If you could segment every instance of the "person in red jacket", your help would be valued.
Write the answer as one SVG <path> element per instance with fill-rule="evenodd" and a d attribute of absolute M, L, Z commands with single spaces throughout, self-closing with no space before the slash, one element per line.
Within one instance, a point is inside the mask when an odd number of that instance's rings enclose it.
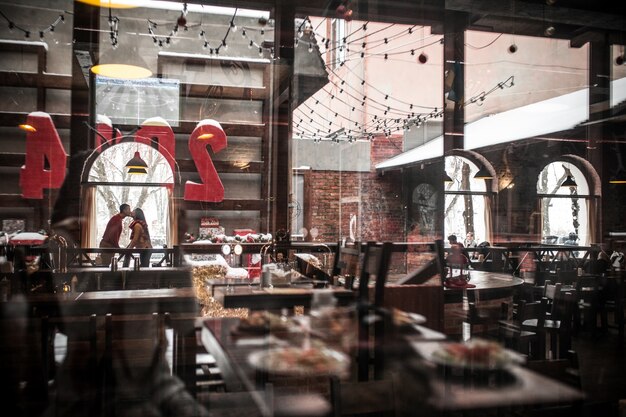
<path fill-rule="evenodd" d="M 99 245 L 100 248 L 119 248 L 119 240 L 123 229 L 122 220 L 126 217 L 131 215 L 131 210 L 128 204 L 125 203 L 120 206 L 120 212 L 114 215 L 108 222 Z M 114 254 L 112 253 L 102 253 L 101 258 L 102 264 L 109 265 Z"/>

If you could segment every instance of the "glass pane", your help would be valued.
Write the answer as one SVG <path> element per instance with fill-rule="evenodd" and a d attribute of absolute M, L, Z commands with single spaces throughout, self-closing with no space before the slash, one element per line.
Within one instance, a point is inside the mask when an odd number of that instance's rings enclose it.
<path fill-rule="evenodd" d="M 543 198 L 541 201 L 543 210 L 542 229 L 542 242 L 549 244 L 578 245 L 586 245 L 590 244 L 587 232 L 587 226 L 588 212 L 586 199 L 580 198 Z"/>
<path fill-rule="evenodd" d="M 575 166 L 570 163 L 558 161 L 548 165 L 544 168 L 539 176 L 537 183 L 537 193 L 542 194 L 570 195 L 575 192 L 576 195 L 589 195 L 589 188 L 587 182 L 582 172 Z M 570 187 L 562 186 L 563 182 L 567 180 L 567 175 L 571 175 L 577 186 L 574 192 Z"/>
<path fill-rule="evenodd" d="M 151 147 L 144 144 L 127 142 L 118 144 L 104 150 L 94 163 L 89 173 L 89 182 L 112 182 L 173 183 L 173 174 L 170 165 L 158 151 Z M 147 163 L 146 174 L 130 174 L 129 170 L 126 166 L 131 159 L 138 155 Z"/>
<path fill-rule="evenodd" d="M 110 218 L 118 213 L 120 204 L 125 203 L 130 205 L 131 209 L 140 208 L 144 211 L 153 247 L 160 247 L 167 244 L 167 229 L 169 222 L 169 195 L 166 187 L 110 186 L 100 186 L 96 187 L 96 238 L 99 242 Z M 120 247 L 126 247 L 130 241 L 130 230 L 128 226 L 133 219 L 128 217 L 123 220 L 124 224 L 120 241 Z M 97 242 L 92 242 L 91 247 L 98 247 Z"/>
<path fill-rule="evenodd" d="M 453 181 L 446 183 L 446 191 L 467 191 L 482 192 L 486 191 L 485 179 L 478 179 L 474 178 L 479 169 L 474 163 L 465 158 L 454 156 L 452 157 L 445 157 L 446 167 L 445 171 Z"/>

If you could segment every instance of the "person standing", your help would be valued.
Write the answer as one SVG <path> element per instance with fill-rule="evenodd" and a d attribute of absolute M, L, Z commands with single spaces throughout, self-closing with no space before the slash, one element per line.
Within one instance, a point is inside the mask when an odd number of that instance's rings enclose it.
<path fill-rule="evenodd" d="M 152 248 L 150 235 L 143 210 L 137 207 L 132 213 L 134 220 L 130 225 L 131 233 L 131 241 L 128 246 L 128 248 L 135 249 L 133 248 L 142 249 Z M 142 251 L 140 255 L 141 265 L 143 267 L 148 267 L 151 256 L 151 251 Z M 123 264 L 127 267 L 129 259 L 128 256 Z"/>
<path fill-rule="evenodd" d="M 100 248 L 119 248 L 119 240 L 123 229 L 122 221 L 124 218 L 131 215 L 130 206 L 125 203 L 120 205 L 119 212 L 112 217 L 107 224 L 102 238 L 99 245 Z M 113 253 L 101 253 L 101 260 L 103 265 L 109 265 L 114 255 Z"/>

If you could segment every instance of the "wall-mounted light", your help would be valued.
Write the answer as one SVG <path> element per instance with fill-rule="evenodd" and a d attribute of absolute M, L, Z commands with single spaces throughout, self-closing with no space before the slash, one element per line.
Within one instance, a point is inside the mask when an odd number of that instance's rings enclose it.
<path fill-rule="evenodd" d="M 18 127 L 23 130 L 29 132 L 36 132 L 37 130 L 35 127 L 29 124 L 19 124 Z"/>
<path fill-rule="evenodd" d="M 238 243 L 234 247 L 234 254 L 238 256 L 242 254 L 243 250 L 242 245 Z"/>
<path fill-rule="evenodd" d="M 228 244 L 224 244 L 223 246 L 222 244 L 221 250 L 222 254 L 226 256 L 230 255 L 231 251 L 231 246 Z"/>

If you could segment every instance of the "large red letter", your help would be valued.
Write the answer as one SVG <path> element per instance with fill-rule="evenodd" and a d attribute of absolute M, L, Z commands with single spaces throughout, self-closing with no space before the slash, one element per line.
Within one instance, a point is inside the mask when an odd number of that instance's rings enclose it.
<path fill-rule="evenodd" d="M 23 198 L 36 199 L 43 199 L 43 188 L 60 188 L 65 178 L 67 156 L 57 131 L 49 114 L 42 112 L 33 112 L 28 115 L 27 122 L 34 130 L 28 131 L 26 138 L 26 150 L 25 165 L 22 166 L 20 174 L 20 183 Z M 45 157 L 49 164 L 49 170 L 45 169 Z"/>
<path fill-rule="evenodd" d="M 187 200 L 213 202 L 221 202 L 224 198 L 224 188 L 208 152 L 206 148 L 208 144 L 216 154 L 227 146 L 227 138 L 225 133 L 220 124 L 214 120 L 202 120 L 196 127 L 192 133 L 189 140 L 189 149 L 199 174 L 203 183 L 198 183 L 190 181 L 186 181 L 184 199 Z"/>

